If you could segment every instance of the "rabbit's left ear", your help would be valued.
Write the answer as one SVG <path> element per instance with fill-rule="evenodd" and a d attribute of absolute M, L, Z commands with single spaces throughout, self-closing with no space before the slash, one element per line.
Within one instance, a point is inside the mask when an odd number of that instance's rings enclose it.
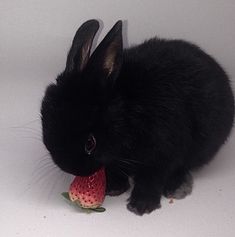
<path fill-rule="evenodd" d="M 94 80 L 98 78 L 100 86 L 107 86 L 107 84 L 112 85 L 117 77 L 121 67 L 122 63 L 123 54 L 122 31 L 122 21 L 118 21 L 108 33 L 96 49 L 90 58 L 87 65 L 87 73 L 90 74 L 95 75 L 95 79 L 93 75 Z M 94 84 L 98 84 L 95 81 Z"/>
<path fill-rule="evenodd" d="M 93 40 L 99 28 L 99 22 L 96 20 L 92 19 L 83 23 L 77 31 L 74 37 L 72 45 L 68 54 L 67 59 L 65 71 L 67 72 L 76 71 L 83 71 L 88 61 L 90 54 L 90 48 L 91 50 Z"/>

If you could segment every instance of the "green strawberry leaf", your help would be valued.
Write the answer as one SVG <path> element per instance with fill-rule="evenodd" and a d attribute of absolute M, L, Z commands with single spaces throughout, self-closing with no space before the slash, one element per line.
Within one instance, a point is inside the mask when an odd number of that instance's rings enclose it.
<path fill-rule="evenodd" d="M 82 211 L 88 214 L 92 213 L 94 211 L 92 209 L 88 208 L 86 208 L 80 207 Z"/>
<path fill-rule="evenodd" d="M 98 207 L 91 210 L 94 210 L 92 211 L 99 212 L 103 212 L 107 210 L 103 207 Z"/>
<path fill-rule="evenodd" d="M 69 193 L 68 192 L 64 192 L 60 194 L 66 199 L 66 200 L 71 201 L 69 195 Z"/>
<path fill-rule="evenodd" d="M 77 201 L 75 202 L 77 206 L 78 206 L 84 211 L 88 213 L 95 212 L 104 212 L 106 209 L 104 207 L 90 208 L 86 208 L 82 207 L 80 203 L 78 202 L 80 201 Z"/>
<path fill-rule="evenodd" d="M 71 200 L 68 192 L 65 192 L 61 193 L 62 196 L 71 203 L 78 207 L 83 211 L 87 213 L 98 212 L 104 212 L 106 209 L 104 207 L 90 208 L 85 208 L 80 205 L 79 201 L 72 202 Z"/>

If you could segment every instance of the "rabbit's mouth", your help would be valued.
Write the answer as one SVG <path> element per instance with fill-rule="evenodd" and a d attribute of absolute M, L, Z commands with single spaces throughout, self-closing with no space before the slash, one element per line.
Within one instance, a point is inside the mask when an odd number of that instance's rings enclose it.
<path fill-rule="evenodd" d="M 93 161 L 95 160 L 93 159 L 86 159 L 86 161 L 82 162 L 77 162 L 76 159 L 68 159 L 64 160 L 60 159 L 56 159 L 58 160 L 55 160 L 55 164 L 62 170 L 67 173 L 69 173 L 76 176 L 88 176 L 92 174 L 102 167 L 103 166 L 101 163 Z"/>

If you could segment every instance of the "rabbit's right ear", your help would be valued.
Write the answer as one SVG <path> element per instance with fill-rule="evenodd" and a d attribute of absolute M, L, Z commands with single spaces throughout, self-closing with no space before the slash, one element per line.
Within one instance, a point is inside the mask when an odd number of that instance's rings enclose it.
<path fill-rule="evenodd" d="M 82 71 L 86 65 L 88 61 L 90 54 L 90 50 L 92 46 L 93 38 L 94 40 L 95 35 L 99 28 L 99 22 L 96 20 L 89 20 L 82 24 L 81 26 L 77 31 L 74 37 L 72 45 L 70 50 L 68 54 L 66 65 L 65 72 L 78 71 Z"/>

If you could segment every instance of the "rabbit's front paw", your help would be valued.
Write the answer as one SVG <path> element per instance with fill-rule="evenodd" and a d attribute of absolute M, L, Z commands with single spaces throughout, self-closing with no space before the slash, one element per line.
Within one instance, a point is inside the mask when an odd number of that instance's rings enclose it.
<path fill-rule="evenodd" d="M 128 179 L 123 179 L 119 177 L 116 178 L 118 179 L 107 179 L 106 194 L 107 195 L 112 196 L 116 196 L 120 195 L 125 192 L 130 188 L 130 185 Z"/>
<path fill-rule="evenodd" d="M 118 187 L 110 187 L 106 189 L 106 195 L 112 196 L 116 196 L 120 195 L 128 190 L 130 187 L 129 183 L 126 183 L 125 185 Z"/>
<path fill-rule="evenodd" d="M 133 195 L 129 198 L 129 202 L 127 205 L 128 210 L 138 215 L 148 214 L 155 210 L 155 209 L 159 209 L 161 206 L 160 201 L 160 197 L 154 198 L 146 196 L 143 196 L 139 197 L 135 195 Z"/>

